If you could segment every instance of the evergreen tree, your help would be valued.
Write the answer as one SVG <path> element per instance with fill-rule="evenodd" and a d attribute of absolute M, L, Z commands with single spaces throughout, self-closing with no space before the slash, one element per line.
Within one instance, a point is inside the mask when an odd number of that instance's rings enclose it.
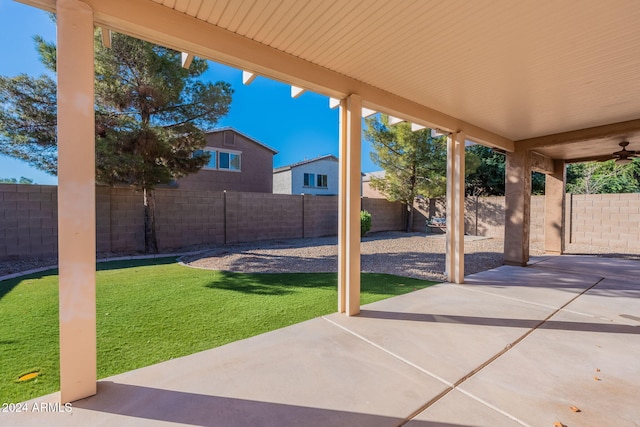
<path fill-rule="evenodd" d="M 466 179 L 466 194 L 472 196 L 504 196 L 505 192 L 505 176 L 506 156 L 488 147 L 480 145 L 474 145 L 467 148 L 468 153 L 471 153 L 479 159 L 479 163 L 477 169 L 469 173 Z M 540 195 L 544 194 L 545 184 L 545 175 L 537 172 L 532 172 L 532 195 Z"/>
<path fill-rule="evenodd" d="M 407 208 L 406 231 L 410 232 L 413 224 L 414 202 L 417 197 L 434 198 L 443 196 L 446 191 L 446 136 L 432 137 L 430 129 L 412 132 L 409 123 L 402 123 L 392 126 L 388 126 L 388 116 L 382 115 L 380 119 L 373 117 L 366 119 L 365 138 L 372 144 L 373 150 L 371 154 L 372 160 L 385 171 L 385 176 L 381 178 L 372 178 L 371 186 L 384 194 L 389 201 L 401 201 Z"/>
<path fill-rule="evenodd" d="M 206 60 L 194 59 L 188 70 L 181 67 L 181 53 L 120 34 L 113 34 L 112 48 L 104 48 L 97 33 L 95 41 L 96 161 L 96 178 L 98 182 L 110 184 L 128 184 L 142 190 L 145 208 L 145 251 L 156 253 L 154 188 L 158 185 L 197 171 L 209 160 L 208 153 L 198 157 L 191 155 L 206 144 L 202 128 L 212 128 L 228 111 L 233 91 L 229 84 L 224 82 L 210 83 L 198 79 L 207 69 Z M 55 174 L 57 169 L 56 110 L 56 84 L 46 75 L 37 78 L 21 75 L 13 78 L 0 77 L 0 153 L 20 158 L 47 172 Z M 35 40 L 43 64 L 51 71 L 55 73 L 56 49 L 54 45 L 37 36 Z"/>
<path fill-rule="evenodd" d="M 567 168 L 567 192 L 575 194 L 629 193 L 634 192 L 640 192 L 640 159 L 634 159 L 630 164 L 624 165 L 617 165 L 613 159 L 605 162 L 588 162 L 573 164 L 569 164 Z"/>

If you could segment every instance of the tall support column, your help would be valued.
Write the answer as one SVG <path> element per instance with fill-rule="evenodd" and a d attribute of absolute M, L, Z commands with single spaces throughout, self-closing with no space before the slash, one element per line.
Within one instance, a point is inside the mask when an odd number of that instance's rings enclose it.
<path fill-rule="evenodd" d="M 515 152 L 508 152 L 506 156 L 505 199 L 505 227 L 504 250 L 504 263 L 510 265 L 525 266 L 529 260 L 531 180 L 530 152 L 526 150 L 516 148 Z"/>
<path fill-rule="evenodd" d="M 347 201 L 347 164 L 348 160 L 347 141 L 347 99 L 340 100 L 339 121 L 339 193 L 338 202 L 338 312 L 342 313 L 346 312 L 347 265 L 346 245 L 347 239 L 346 229 L 347 217 L 346 211 Z"/>
<path fill-rule="evenodd" d="M 58 160 L 59 306 L 60 340 L 60 375 L 61 401 L 67 403 L 96 394 L 96 309 L 95 286 L 96 250 L 95 208 L 95 172 L 94 65 L 93 12 L 86 3 L 76 0 L 57 0 L 57 92 L 58 114 L 57 120 Z"/>
<path fill-rule="evenodd" d="M 460 284 L 464 282 L 464 216 L 465 208 L 464 203 L 465 183 L 464 179 L 465 173 L 465 135 L 461 133 L 449 135 L 447 142 L 447 202 L 446 211 L 447 215 L 446 248 L 446 262 L 448 281 Z"/>
<path fill-rule="evenodd" d="M 545 187 L 545 213 L 544 224 L 545 246 L 545 252 L 549 254 L 561 255 L 565 249 L 565 200 L 566 188 L 565 190 L 566 179 L 565 164 L 563 160 L 554 160 L 554 174 L 546 174 Z"/>
<path fill-rule="evenodd" d="M 341 102 L 341 117 L 340 174 L 345 178 L 340 181 L 338 263 L 339 311 L 344 312 L 349 316 L 358 314 L 360 310 L 360 227 L 361 163 L 361 125 L 362 103 L 360 96 L 353 94 Z"/>

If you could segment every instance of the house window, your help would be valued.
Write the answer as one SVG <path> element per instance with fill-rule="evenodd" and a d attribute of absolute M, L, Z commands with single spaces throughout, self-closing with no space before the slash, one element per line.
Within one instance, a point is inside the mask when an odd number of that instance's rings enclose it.
<path fill-rule="evenodd" d="M 304 173 L 304 179 L 303 183 L 304 187 L 308 187 L 327 188 L 327 174 L 322 174 Z"/>
<path fill-rule="evenodd" d="M 219 151 L 219 164 L 218 168 L 221 170 L 237 171 L 241 171 L 241 153 L 237 152 L 233 152 Z"/>
<path fill-rule="evenodd" d="M 209 152 L 210 154 L 210 158 L 208 162 L 208 163 L 203 166 L 203 169 L 216 169 L 217 152 L 215 150 L 211 150 L 211 149 L 206 148 L 202 150 L 198 150 L 194 151 L 193 156 L 194 158 L 202 156 L 205 152 Z"/>
<path fill-rule="evenodd" d="M 315 174 L 305 173 L 304 174 L 304 180 L 303 185 L 306 187 L 314 187 L 315 185 Z"/>

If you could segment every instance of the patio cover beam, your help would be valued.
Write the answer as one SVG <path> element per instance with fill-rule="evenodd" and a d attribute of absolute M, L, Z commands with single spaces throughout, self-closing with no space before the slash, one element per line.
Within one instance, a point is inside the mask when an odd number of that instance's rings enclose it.
<path fill-rule="evenodd" d="M 524 149 L 532 149 L 565 144 L 595 140 L 610 137 L 615 137 L 622 136 L 626 134 L 640 132 L 640 119 L 626 121 L 600 126 L 565 132 L 528 139 L 516 141 L 517 147 Z"/>
<path fill-rule="evenodd" d="M 96 257 L 95 179 L 94 58 L 94 27 L 92 11 L 84 2 L 76 0 L 57 0 L 57 89 L 58 191 L 59 291 L 60 359 L 60 398 L 63 404 L 96 394 L 96 314 L 95 279 Z"/>
<path fill-rule="evenodd" d="M 549 157 L 531 150 L 530 155 L 531 167 L 532 171 L 539 172 L 545 174 L 555 174 L 555 165 L 554 160 Z"/>
<path fill-rule="evenodd" d="M 342 99 L 354 93 L 361 95 L 363 106 L 428 127 L 434 127 L 453 132 L 465 132 L 467 139 L 510 152 L 515 149 L 513 141 L 490 131 L 410 100 L 398 96 L 350 77 L 262 44 L 148 0 L 84 0 L 94 11 L 94 19 L 98 25 L 103 25 L 115 31 L 133 36 L 177 50 L 189 52 L 195 55 L 265 76 L 335 98 Z M 55 0 L 20 0 L 25 3 L 51 10 L 55 8 Z"/>

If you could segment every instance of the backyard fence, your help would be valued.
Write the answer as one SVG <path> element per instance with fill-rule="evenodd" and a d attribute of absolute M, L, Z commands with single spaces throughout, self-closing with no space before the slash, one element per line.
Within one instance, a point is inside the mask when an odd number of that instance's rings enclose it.
<path fill-rule="evenodd" d="M 273 239 L 304 238 L 337 235 L 338 201 L 337 196 L 287 195 L 260 193 L 196 191 L 162 188 L 156 190 L 156 227 L 159 249 L 163 251 L 200 245 L 219 245 Z M 28 256 L 49 256 L 57 253 L 57 186 L 0 184 L 0 260 Z M 566 195 L 566 241 L 604 246 L 623 251 L 640 249 L 640 194 Z M 96 194 L 97 253 L 134 253 L 144 250 L 144 210 L 141 193 L 130 188 L 116 188 L 97 186 Z M 465 217 L 466 230 L 468 234 L 502 238 L 504 234 L 504 197 L 467 198 Z M 372 232 L 403 230 L 406 211 L 400 203 L 392 203 L 382 199 L 362 198 L 362 208 L 372 213 Z M 413 230 L 424 232 L 426 218 L 445 215 L 442 201 L 427 200 L 416 203 Z M 544 196 L 533 196 L 531 203 L 531 241 L 543 240 Z"/>
<path fill-rule="evenodd" d="M 334 196 L 286 195 L 263 193 L 199 191 L 169 189 L 156 189 L 156 230 L 159 249 L 163 251 L 200 245 L 220 245 L 264 240 L 330 236 L 337 234 L 338 218 L 338 198 Z M 0 184 L 0 260 L 26 256 L 49 256 L 57 253 L 57 186 Z M 98 253 L 136 253 L 144 250 L 144 210 L 142 193 L 130 188 L 96 186 L 96 232 Z M 388 202 L 382 199 L 364 199 L 361 206 L 373 214 L 372 231 L 402 230 L 402 204 Z"/>

